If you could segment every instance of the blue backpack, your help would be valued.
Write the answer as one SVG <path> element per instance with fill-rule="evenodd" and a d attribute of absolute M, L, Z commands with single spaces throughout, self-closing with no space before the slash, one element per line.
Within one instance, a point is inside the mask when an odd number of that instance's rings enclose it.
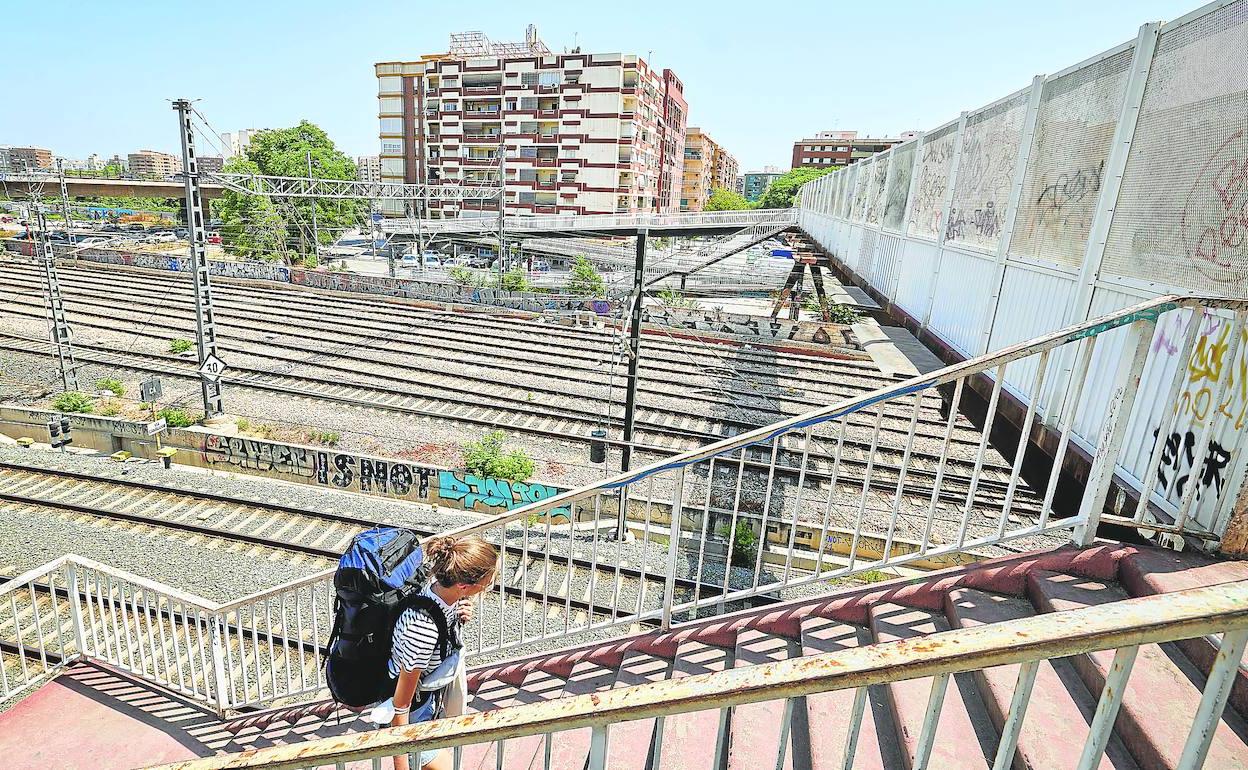
<path fill-rule="evenodd" d="M 334 577 L 335 594 L 334 617 L 326 660 L 326 682 L 334 699 L 348 706 L 362 707 L 393 696 L 395 680 L 391 679 L 387 669 L 396 621 L 405 610 L 413 608 L 426 612 L 437 626 L 442 657 L 447 658 L 451 646 L 460 646 L 436 601 L 422 594 L 431 580 L 417 533 L 405 528 L 379 528 L 367 530 L 357 535 L 341 558 Z"/>

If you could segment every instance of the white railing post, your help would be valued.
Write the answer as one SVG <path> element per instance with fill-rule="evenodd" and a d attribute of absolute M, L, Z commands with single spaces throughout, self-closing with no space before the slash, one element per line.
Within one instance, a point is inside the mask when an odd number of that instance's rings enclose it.
<path fill-rule="evenodd" d="M 992 332 L 999 309 L 1000 299 L 1004 286 L 1009 247 L 1017 221 L 1018 212 L 1035 135 L 1041 98 L 1046 79 L 1044 75 L 1036 75 L 1033 80 L 1020 137 L 1020 142 L 1009 197 L 1006 204 L 1003 225 L 998 241 L 995 258 L 995 275 L 991 285 L 992 293 L 987 303 L 983 323 L 982 335 L 976 353 L 981 354 L 986 353 L 990 347 Z M 1030 394 L 1033 400 L 1038 399 L 1038 394 Z"/>
<path fill-rule="evenodd" d="M 1098 279 L 1128 159 L 1159 34 L 1160 24 L 1150 23 L 1141 26 L 1136 42 L 1122 105 L 1102 179 L 1102 186 L 1098 197 L 1072 302 L 1068 307 L 1065 320 L 1067 324 L 1078 323 L 1088 319 L 1096 283 Z"/>
<path fill-rule="evenodd" d="M 1089 473 L 1078 515 L 1079 522 L 1073 533 L 1073 541 L 1082 547 L 1090 546 L 1096 535 L 1098 525 L 1124 440 L 1155 328 L 1157 314 L 1131 323 L 1120 359 L 1103 426 Z"/>
<path fill-rule="evenodd" d="M 960 115 L 954 143 L 954 149 L 947 177 L 948 188 L 943 202 L 936 240 L 937 246 L 926 306 L 921 320 L 920 331 L 926 331 L 930 324 L 936 298 L 936 290 L 945 248 L 947 228 L 955 197 L 958 174 L 969 112 L 964 111 Z"/>
<path fill-rule="evenodd" d="M 80 600 L 80 591 L 78 570 L 75 564 L 71 561 L 66 564 L 68 575 L 68 600 L 79 658 L 86 659 L 87 653 L 85 629 Z"/>
<path fill-rule="evenodd" d="M 662 630 L 671 629 L 672 608 L 676 602 L 675 591 L 683 499 L 683 484 L 685 468 L 681 467 L 677 471 L 671 506 L 671 515 L 667 561 L 667 571 L 664 592 L 664 601 L 662 619 Z M 696 599 L 701 576 L 694 574 L 694 598 Z"/>
<path fill-rule="evenodd" d="M 222 631 L 223 615 L 214 611 L 207 618 L 211 624 L 211 654 L 212 658 L 214 695 L 217 713 L 224 714 L 229 705 L 232 694 L 232 686 L 231 681 L 227 674 L 225 662 L 225 643 Z"/>

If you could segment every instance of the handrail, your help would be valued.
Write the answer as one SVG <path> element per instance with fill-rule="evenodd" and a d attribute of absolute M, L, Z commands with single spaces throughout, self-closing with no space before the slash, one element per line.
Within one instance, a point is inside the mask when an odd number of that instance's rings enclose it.
<path fill-rule="evenodd" d="M 881 684 L 910 679 L 946 675 L 1140 645 L 1162 643 L 1248 627 L 1248 581 L 1239 581 L 943 632 L 922 637 L 657 682 L 400 727 L 156 766 L 149 770 L 222 770 L 304 768 L 583 728 Z"/>
<path fill-rule="evenodd" d="M 965 375 L 990 369 L 1002 363 L 1051 350 L 1064 344 L 1100 334 L 1139 320 L 1155 319 L 1163 313 L 1196 302 L 1209 306 L 1232 309 L 1248 308 L 1248 301 L 1176 295 L 1165 295 L 1116 312 L 1066 327 L 1030 341 L 1020 343 L 925 374 L 912 377 L 883 390 L 848 399 L 731 437 L 589 484 L 574 488 L 545 499 L 518 507 L 483 522 L 469 524 L 442 535 L 463 535 L 476 533 L 507 523 L 524 520 L 541 511 L 566 506 L 599 492 L 619 489 L 667 470 L 679 469 L 713 457 L 724 456 L 738 449 L 766 442 L 787 432 L 820 424 L 861 410 L 879 402 L 919 392 L 956 380 Z"/>

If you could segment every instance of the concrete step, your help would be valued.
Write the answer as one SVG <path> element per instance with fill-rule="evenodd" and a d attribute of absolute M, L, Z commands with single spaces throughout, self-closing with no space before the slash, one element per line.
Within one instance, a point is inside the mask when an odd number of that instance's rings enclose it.
<path fill-rule="evenodd" d="M 928 767 L 946 770 L 988 770 L 997 749 L 998 736 L 989 719 L 970 674 L 951 677 L 947 686 L 930 760 Z M 906 767 L 913 767 L 933 679 L 923 678 L 890 683 L 887 688 Z M 949 625 L 942 613 L 885 602 L 871 605 L 869 616 L 874 639 L 880 643 L 916 638 L 949 630 Z"/>
<path fill-rule="evenodd" d="M 663 719 L 661 725 L 662 745 L 659 770 L 717 770 L 724 766 L 725 758 L 722 753 L 727 745 L 728 709 L 710 709 L 702 711 L 672 715 Z M 709 645 L 694 640 L 680 643 L 673 665 L 671 679 L 687 676 L 724 671 L 733 666 L 733 650 Z"/>
<path fill-rule="evenodd" d="M 1115 727 L 1127 748 L 1143 770 L 1167 770 L 1176 766 L 1199 703 L 1205 679 L 1199 670 L 1175 644 L 1141 645 L 1126 687 Z M 1129 596 L 1120 586 L 1069 575 L 1038 570 L 1028 574 L 1028 589 L 1033 602 L 1041 611 L 1056 612 L 1126 600 Z M 1248 727 L 1240 716 L 1228 708 L 1216 727 L 1205 767 L 1220 770 L 1245 770 L 1248 766 Z M 1078 672 L 1090 691 L 1100 695 L 1114 656 L 1113 649 L 1072 658 Z"/>
<path fill-rule="evenodd" d="M 1145 596 L 1237 581 L 1248 580 L 1248 561 L 1217 561 L 1199 554 L 1181 553 L 1159 549 L 1145 549 L 1125 557 L 1120 568 L 1120 582 L 1131 596 Z M 1184 653 L 1206 676 L 1210 670 L 1217 653 L 1216 648 L 1208 638 L 1197 638 L 1176 642 Z M 1242 716 L 1248 716 L 1248 670 L 1240 666 L 1227 702 Z"/>
<path fill-rule="evenodd" d="M 780 770 L 791 770 L 809 766 L 809 743 L 807 739 L 805 699 L 794 699 L 790 709 L 783 700 L 764 701 L 735 707 L 731 712 L 728 754 L 728 770 L 750 770 L 761 767 L 771 767 Z M 738 634 L 733 667 L 742 667 L 782 661 L 802 654 L 799 641 L 753 629 L 748 629 Z M 790 728 L 787 732 L 783 729 L 787 716 Z M 782 749 L 784 762 L 776 762 Z M 799 732 L 802 738 L 793 740 Z"/>
<path fill-rule="evenodd" d="M 841 690 L 807 696 L 805 700 L 809 744 L 813 769 L 841 768 L 845 750 L 855 697 L 855 690 Z M 900 770 L 905 767 L 899 747 L 885 688 L 875 687 L 869 689 L 852 762 L 849 766 L 852 770 Z M 864 627 L 846 624 L 822 617 L 810 617 L 801 622 L 802 655 L 833 653 L 871 643 L 870 631 Z"/>
<path fill-rule="evenodd" d="M 656 736 L 661 725 L 657 719 L 652 718 L 618 723 L 610 727 L 607 762 L 607 770 L 644 770 L 652 765 L 651 761 Z M 672 660 L 644 652 L 635 651 L 626 653 L 616 674 L 615 687 L 627 687 L 665 680 L 669 677 L 673 664 Z"/>
<path fill-rule="evenodd" d="M 560 697 L 566 684 L 566 678 L 539 668 L 528 673 L 518 687 L 500 680 L 495 687 L 490 683 L 484 683 L 469 704 L 472 710 L 482 711 L 541 702 Z M 515 738 L 500 742 L 468 745 L 463 748 L 461 761 L 463 770 L 482 769 L 496 767 L 501 743 L 503 767 L 525 769 L 543 766 L 547 736 L 538 735 Z"/>
<path fill-rule="evenodd" d="M 1022 726 L 1013 765 L 1016 770 L 1059 770 L 1076 766 L 1089 731 L 1097 699 L 1089 692 L 1068 660 L 1057 659 L 1040 663 Z M 954 627 L 966 628 L 1032 617 L 1037 613 L 1026 599 L 999 595 L 971 589 L 956 589 L 946 594 L 946 615 Z M 1008 665 L 985 669 L 974 674 L 981 696 L 998 733 L 1002 730 L 1010 707 L 1021 665 Z M 1113 735 L 1098 767 L 1102 770 L 1134 770 L 1136 765 L 1118 737 Z"/>

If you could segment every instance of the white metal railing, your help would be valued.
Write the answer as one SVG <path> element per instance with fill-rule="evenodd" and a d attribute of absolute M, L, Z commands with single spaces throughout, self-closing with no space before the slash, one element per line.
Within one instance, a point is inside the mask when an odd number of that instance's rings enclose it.
<path fill-rule="evenodd" d="M 654 214 L 650 213 L 624 214 L 507 216 L 504 221 L 504 229 L 509 232 L 558 232 L 584 230 L 638 229 L 695 229 L 705 227 L 734 227 L 745 228 L 763 222 L 775 222 L 786 217 L 790 225 L 797 222 L 797 209 L 782 210 L 759 210 Z M 489 232 L 498 228 L 497 219 L 480 219 L 458 218 L 426 220 L 420 221 L 420 231 L 424 233 L 467 232 Z M 417 234 L 416 220 L 394 219 L 382 223 L 382 229 L 388 233 Z"/>
<path fill-rule="evenodd" d="M 163 765 L 158 770 L 220 770 L 345 767 L 346 763 L 372 759 L 373 768 L 388 767 L 390 757 L 421 752 L 547 734 L 547 768 L 552 744 L 573 752 L 579 744 L 587 769 L 607 768 L 611 726 L 624 722 L 773 701 L 794 709 L 796 698 L 852 688 L 856 696 L 849 723 L 819 727 L 847 732 L 839 767 L 853 767 L 869 687 L 911 679 L 931 678 L 926 710 L 912 765 L 927 768 L 934 746 L 945 741 L 937 728 L 951 676 L 1003 665 L 1018 665 L 1017 681 L 992 765 L 999 770 L 1011 767 L 1041 662 L 1107 650 L 1116 651 L 1075 770 L 1088 770 L 1100 766 L 1140 646 L 1220 634 L 1220 649 L 1191 722 L 1178 767 L 1199 768 L 1204 764 L 1248 638 L 1248 582 L 1240 581 L 1057 613 L 960 629 L 887 644 L 879 644 L 588 694 L 361 734 L 333 737 Z M 665 753 L 681 749 L 657 740 L 652 757 L 655 767 Z M 780 738 L 775 766 L 784 766 L 787 741 Z M 730 733 L 720 730 L 716 755 L 721 755 Z M 454 766 L 460 768 L 462 756 L 456 751 Z"/>
<path fill-rule="evenodd" d="M 515 654 L 537 642 L 616 632 L 643 624 L 668 626 L 744 603 L 798 595 L 821 581 L 880 568 L 954 563 L 1020 539 L 1030 548 L 1093 540 L 1122 451 L 1150 451 L 1152 469 L 1167 461 L 1165 431 L 1146 447 L 1123 448 L 1140 378 L 1151 364 L 1150 343 L 1159 320 L 1171 313 L 1233 312 L 1241 325 L 1248 302 L 1171 295 L 702 447 L 525 506 L 454 533 L 480 535 L 500 546 L 503 566 L 496 590 L 477 597 L 476 619 L 464 639 L 469 653 Z M 0 637 L 33 640 L 23 603 L 42 577 L 64 586 L 77 581 L 67 595 L 75 642 L 66 649 L 105 660 L 209 704 L 219 711 L 278 702 L 320 691 L 320 648 L 329 633 L 332 569 L 221 606 L 74 556 L 0 586 L 0 612 L 8 600 L 22 631 Z M 1046 393 L 1059 438 L 1047 482 L 1032 486 L 1022 478 L 1022 452 L 1035 421 L 1036 402 L 1021 404 L 1014 420 L 1023 438 L 1001 456 L 989 443 L 1015 367 L 1024 370 L 1036 393 Z M 1199 487 L 1189 483 L 1177 508 L 1165 502 L 1174 475 L 1149 484 L 1117 477 L 1121 490 L 1143 492 L 1143 502 L 1121 509 L 1114 522 L 1206 539 L 1216 538 L 1184 515 Z M 1072 425 L 1098 425 L 1086 488 L 1077 502 L 1063 504 L 1058 494 L 1059 468 L 1072 452 Z M 986 424 L 970 431 L 958 408 L 973 388 L 987 400 Z M 1089 400 L 1085 382 L 1109 375 L 1113 385 L 1108 403 Z M 5 668 L 20 688 L 39 674 Z M 1194 437 L 1192 450 L 1202 457 L 1209 439 L 1207 431 Z M 1187 370 L 1174 366 L 1165 376 L 1182 380 Z M 617 536 L 617 529 L 634 533 L 633 543 Z M 33 647 L 44 654 L 57 648 L 41 642 Z M 1243 465 L 1235 454 L 1228 467 Z M 1229 483 L 1218 494 L 1233 495 Z"/>

